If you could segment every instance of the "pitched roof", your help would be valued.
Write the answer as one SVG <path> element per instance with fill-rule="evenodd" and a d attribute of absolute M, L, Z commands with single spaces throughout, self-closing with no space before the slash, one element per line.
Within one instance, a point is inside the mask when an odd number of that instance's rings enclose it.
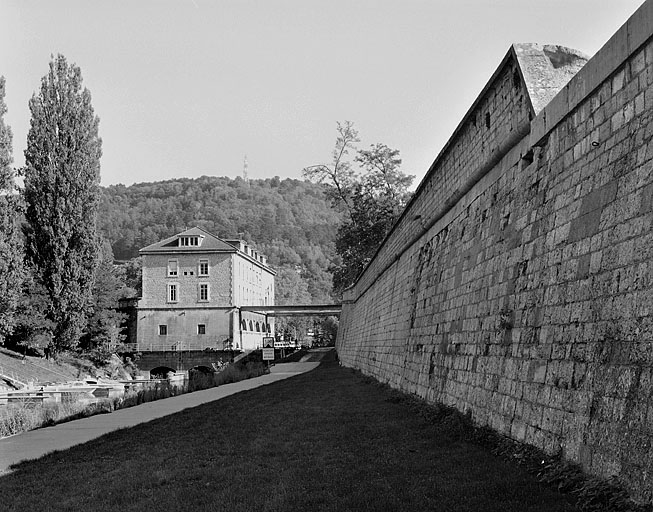
<path fill-rule="evenodd" d="M 139 253 L 144 254 L 154 253 L 189 252 L 228 252 L 233 253 L 238 251 L 235 247 L 214 235 L 198 227 L 194 227 L 174 235 L 161 241 L 140 249 Z M 203 238 L 202 242 L 200 246 L 178 246 L 178 239 L 182 236 L 199 236 Z"/>

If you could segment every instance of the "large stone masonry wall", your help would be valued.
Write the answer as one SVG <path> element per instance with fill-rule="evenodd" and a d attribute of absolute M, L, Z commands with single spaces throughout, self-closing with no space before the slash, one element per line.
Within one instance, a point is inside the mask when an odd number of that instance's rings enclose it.
<path fill-rule="evenodd" d="M 456 132 L 447 149 L 459 147 L 459 152 L 441 154 L 399 223 L 357 284 L 346 294 L 337 346 L 341 361 L 400 389 L 471 413 L 475 421 L 514 438 L 577 461 L 595 475 L 619 477 L 640 499 L 653 501 L 653 454 L 653 165 L 653 3 L 649 0 L 542 112 L 514 137 L 506 136 L 508 126 L 520 126 L 528 111 L 520 109 L 511 76 L 514 70 L 508 61 L 474 107 L 479 115 L 490 104 L 490 120 L 509 113 L 516 121 L 499 125 L 504 144 L 500 151 L 482 153 L 478 135 Z M 493 94 L 507 99 L 504 103 L 490 101 Z"/>
<path fill-rule="evenodd" d="M 394 258 L 430 222 L 453 203 L 458 196 L 463 193 L 468 183 L 474 180 L 476 175 L 494 162 L 509 148 L 528 133 L 533 110 L 519 71 L 514 53 L 511 49 L 470 112 L 457 128 L 455 135 L 443 150 L 424 181 L 420 185 L 410 207 L 410 215 L 404 215 L 395 227 L 384 248 L 373 261 L 371 267 L 361 278 L 361 286 L 369 286 Z"/>

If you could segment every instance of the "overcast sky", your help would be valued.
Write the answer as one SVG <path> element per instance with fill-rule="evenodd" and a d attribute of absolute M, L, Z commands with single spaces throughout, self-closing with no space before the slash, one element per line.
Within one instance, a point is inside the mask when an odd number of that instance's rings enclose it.
<path fill-rule="evenodd" d="M 362 147 L 379 141 L 401 151 L 403 170 L 420 180 L 514 41 L 565 45 L 593 55 L 641 4 L 642 0 L 111 0 L 0 0 L 0 75 L 6 76 L 8 113 L 5 120 L 13 129 L 15 166 L 22 165 L 29 120 L 28 101 L 46 73 L 51 54 L 60 53 L 81 68 L 85 86 L 90 90 L 103 141 L 102 185 L 210 175 L 235 177 L 242 174 L 244 156 L 248 158 L 250 178 L 300 177 L 302 167 L 328 161 L 335 139 L 337 121 L 352 120 L 360 133 Z"/>

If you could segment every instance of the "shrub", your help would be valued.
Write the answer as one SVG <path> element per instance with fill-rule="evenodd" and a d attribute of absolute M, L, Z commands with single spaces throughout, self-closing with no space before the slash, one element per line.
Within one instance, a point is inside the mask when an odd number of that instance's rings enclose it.
<path fill-rule="evenodd" d="M 95 403 L 65 402 L 37 405 L 27 402 L 19 402 L 0 407 L 0 438 L 21 433 L 30 430 L 46 426 L 51 426 L 64 422 L 91 416 L 96 414 L 112 412 L 113 408 L 112 400 L 103 399 Z"/>

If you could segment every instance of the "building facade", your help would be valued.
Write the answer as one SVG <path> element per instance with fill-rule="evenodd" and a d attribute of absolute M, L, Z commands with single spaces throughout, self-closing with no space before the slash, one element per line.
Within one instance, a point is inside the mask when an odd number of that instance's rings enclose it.
<path fill-rule="evenodd" d="M 195 227 L 139 250 L 143 261 L 143 291 L 137 307 L 136 343 L 138 351 L 159 350 L 169 351 L 186 350 L 251 350 L 262 346 L 263 337 L 274 335 L 273 320 L 260 313 L 239 311 L 240 306 L 274 305 L 274 272 L 267 264 L 266 258 L 241 240 L 223 240 L 199 228 Z"/>

